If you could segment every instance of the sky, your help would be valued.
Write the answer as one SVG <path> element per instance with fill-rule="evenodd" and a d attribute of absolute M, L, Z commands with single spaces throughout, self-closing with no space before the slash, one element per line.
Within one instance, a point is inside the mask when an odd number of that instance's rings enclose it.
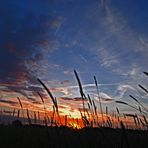
<path fill-rule="evenodd" d="M 13 0 L 2 1 L 0 6 L 0 94 L 0 103 L 1 109 L 10 108 L 19 108 L 17 97 L 20 97 L 25 107 L 31 110 L 43 110 L 43 106 L 37 92 L 40 92 L 44 98 L 46 103 L 46 108 L 50 111 L 53 105 L 47 93 L 36 79 L 38 78 L 42 80 L 57 99 L 60 106 L 60 114 L 65 115 L 70 114 L 74 117 L 80 117 L 78 109 L 82 108 L 78 84 L 73 71 L 76 70 L 82 82 L 85 93 L 90 95 L 99 107 L 98 103 L 99 101 L 93 77 L 94 75 L 98 79 L 99 91 L 104 112 L 107 105 L 111 114 L 115 109 L 118 106 L 122 112 L 136 112 L 127 106 L 116 104 L 115 101 L 118 100 L 127 102 L 137 106 L 136 102 L 128 96 L 133 95 L 146 107 L 148 107 L 148 95 L 137 85 L 140 84 L 148 88 L 148 77 L 142 73 L 148 70 L 148 17 L 147 0 L 97 0 Z"/>

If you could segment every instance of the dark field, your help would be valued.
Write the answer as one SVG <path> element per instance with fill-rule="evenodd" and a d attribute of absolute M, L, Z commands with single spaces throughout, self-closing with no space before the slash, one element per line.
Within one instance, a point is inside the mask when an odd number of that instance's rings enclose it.
<path fill-rule="evenodd" d="M 148 146 L 148 131 L 126 130 L 117 129 L 103 128 L 85 128 L 78 130 L 71 129 L 66 127 L 52 127 L 32 126 L 0 126 L 0 148 L 9 148 L 7 147 L 16 148 L 40 148 L 38 147 L 45 148 L 129 148 L 147 148 Z"/>

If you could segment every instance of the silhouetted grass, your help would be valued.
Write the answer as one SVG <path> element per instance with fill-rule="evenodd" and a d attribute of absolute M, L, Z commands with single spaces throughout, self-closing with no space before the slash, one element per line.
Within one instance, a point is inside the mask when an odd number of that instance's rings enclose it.
<path fill-rule="evenodd" d="M 11 147 L 16 148 L 41 148 L 39 147 L 46 148 L 99 148 L 130 148 L 147 148 L 148 142 L 147 137 L 148 139 L 148 132 L 146 131 L 129 130 L 125 129 L 124 125 L 121 122 L 121 125 L 122 129 L 100 128 L 84 128 L 80 130 L 75 130 L 64 126 L 60 127 L 54 127 L 32 126 L 0 126 L 0 132 L 1 130 L 0 137 L 1 141 L 0 144 L 0 148 L 7 148 Z"/>
<path fill-rule="evenodd" d="M 59 108 L 57 100 L 50 91 L 48 87 L 39 79 L 37 79 L 46 91 L 48 94 L 53 104 L 53 111 L 49 118 L 49 116 L 46 110 L 44 99 L 38 91 L 38 94 L 41 99 L 44 109 L 45 115 L 41 120 L 40 112 L 33 112 L 33 117 L 28 109 L 26 109 L 26 114 L 28 121 L 28 125 L 25 125 L 22 120 L 22 124 L 19 120 L 21 120 L 20 115 L 21 110 L 24 118 L 24 112 L 23 103 L 18 96 L 18 99 L 21 108 L 16 112 L 14 108 L 13 111 L 9 116 L 15 117 L 15 113 L 17 113 L 17 119 L 10 125 L 5 126 L 0 124 L 0 140 L 3 142 L 0 142 L 0 148 L 5 148 L 9 147 L 18 148 L 30 148 L 28 147 L 36 148 L 41 147 L 45 148 L 49 147 L 54 148 L 75 148 L 79 147 L 84 148 L 142 148 L 148 148 L 148 119 L 147 121 L 148 112 L 147 108 L 136 98 L 132 95 L 128 95 L 140 106 L 135 106 L 123 101 L 117 100 L 116 99 L 115 103 L 125 105 L 139 112 L 140 113 L 127 113 L 125 114 L 119 111 L 120 107 L 115 107 L 115 111 L 112 117 L 107 105 L 106 110 L 104 114 L 103 111 L 101 101 L 101 97 L 99 96 L 99 92 L 98 83 L 96 77 L 94 76 L 95 83 L 99 100 L 100 110 L 100 114 L 98 111 L 97 105 L 94 99 L 84 93 L 83 87 L 79 77 L 76 71 L 74 69 L 74 73 L 79 86 L 79 89 L 82 101 L 83 109 L 79 109 L 81 117 L 81 122 L 82 120 L 84 129 L 81 126 L 78 119 L 71 118 L 72 122 L 70 124 L 68 121 L 68 115 L 63 116 L 64 124 L 61 123 L 61 118 L 59 112 Z M 132 130 L 128 129 L 128 124 L 124 120 L 125 119 L 132 118 L 133 122 L 133 127 L 137 130 Z M 148 93 L 147 89 L 143 85 L 139 84 L 138 86 L 146 93 Z M 74 129 L 74 123 L 77 123 L 81 129 Z M 102 121 L 102 126 L 100 126 L 100 122 L 98 117 L 101 113 Z M 40 124 L 43 119 L 46 126 L 41 126 Z M 58 119 L 54 117 L 56 113 L 58 115 Z M 118 117 L 117 123 L 113 120 Z M 114 126 L 116 123 L 121 127 Z M 148 73 L 144 72 L 145 75 L 148 75 Z M 35 120 L 32 122 L 33 118 Z"/>

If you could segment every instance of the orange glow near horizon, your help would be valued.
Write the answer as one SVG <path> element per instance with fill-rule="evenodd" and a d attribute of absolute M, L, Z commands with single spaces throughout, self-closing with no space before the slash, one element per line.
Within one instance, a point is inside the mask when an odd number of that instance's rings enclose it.
<path fill-rule="evenodd" d="M 36 118 L 40 118 L 41 122 L 38 124 L 44 124 L 45 117 L 45 113 L 49 121 L 52 119 L 53 115 L 53 105 L 49 103 L 46 103 L 45 106 L 45 111 L 44 109 L 44 105 L 41 103 L 35 104 L 26 99 L 22 100 L 23 107 L 22 109 L 18 102 L 18 101 L 15 97 L 11 100 L 16 102 L 15 103 L 14 105 L 5 103 L 1 103 L 1 114 L 10 115 L 14 115 L 15 117 L 19 116 L 17 115 L 18 110 L 20 110 L 19 115 L 20 117 L 27 118 L 27 111 L 26 111 L 28 108 L 30 118 L 33 120 L 34 120 L 34 116 L 36 116 Z M 61 123 L 59 123 L 59 118 L 56 112 L 55 111 L 54 118 L 54 122 L 57 122 L 58 124 L 65 125 L 69 127 L 78 128 L 76 129 L 82 128 L 85 126 L 81 117 L 81 112 L 84 116 L 84 113 L 82 109 L 80 114 L 80 112 L 79 109 L 75 108 L 76 107 L 72 104 L 73 105 L 68 104 L 64 105 L 65 104 L 60 104 L 59 107 L 59 112 L 61 120 Z M 107 121 L 109 117 L 113 125 L 112 127 L 117 128 L 115 127 L 120 127 L 119 119 L 118 116 L 114 117 L 110 115 L 103 114 L 105 123 L 104 126 L 108 126 L 108 125 Z M 126 124 L 124 125 L 131 128 L 136 128 L 133 118 L 127 117 L 129 118 L 120 117 L 120 121 L 122 121 Z M 86 114 L 87 120 L 90 122 L 94 122 L 94 117 L 93 117 L 94 115 L 88 111 L 88 114 Z M 95 121 L 96 123 L 96 121 L 101 125 L 103 125 L 101 114 L 100 115 L 98 112 L 97 117 L 95 117 Z M 98 127 L 98 125 L 95 125 L 95 122 L 92 127 Z M 68 119 L 65 119 L 65 115 L 66 117 Z M 13 113 L 14 111 L 15 108 L 15 113 Z M 51 123 L 48 124 L 51 125 Z"/>
<path fill-rule="evenodd" d="M 61 123 L 59 123 L 59 118 L 57 114 L 55 113 L 54 117 L 54 121 L 58 123 L 58 125 L 65 125 L 69 127 L 73 127 L 74 128 L 79 129 L 84 127 L 83 121 L 82 121 L 80 112 L 79 111 L 75 109 L 71 112 L 70 107 L 65 105 L 64 108 L 59 108 L 60 113 Z M 36 118 L 38 116 L 37 113 L 39 113 L 40 117 L 40 124 L 44 124 L 44 122 L 45 112 L 43 108 L 33 108 L 32 106 L 31 111 L 29 107 L 28 109 L 29 111 L 29 115 L 32 120 L 34 119 L 34 111 L 36 114 Z M 104 114 L 105 127 L 106 126 L 108 126 L 107 121 L 108 116 L 111 120 L 114 128 L 120 127 L 119 118 L 117 117 L 112 117 L 114 116 Z M 129 128 L 136 128 L 136 126 L 132 118 L 128 118 L 120 117 L 120 121 L 124 121 L 122 122 Z M 25 106 L 24 107 L 23 112 L 22 109 L 19 107 L 14 109 L 16 110 L 20 110 L 20 117 L 28 118 Z M 51 119 L 53 114 L 52 110 L 48 110 L 50 109 L 46 110 L 46 116 L 50 119 Z M 14 108 L 8 107 L 9 106 L 4 107 L 3 105 L 3 109 L 9 110 L 9 111 L 12 115 Z M 98 123 L 101 124 L 102 124 L 102 121 L 101 114 L 98 114 Z M 91 121 L 93 121 L 93 117 L 92 116 L 88 119 Z M 4 111 L 3 114 L 7 114 L 8 112 Z M 15 116 L 17 117 L 17 112 L 15 112 Z M 68 118 L 66 119 L 65 120 L 65 115 Z M 50 122 L 49 125 L 50 127 Z M 83 112 L 82 113 L 83 115 Z M 95 125 L 94 126 L 95 128 Z"/>

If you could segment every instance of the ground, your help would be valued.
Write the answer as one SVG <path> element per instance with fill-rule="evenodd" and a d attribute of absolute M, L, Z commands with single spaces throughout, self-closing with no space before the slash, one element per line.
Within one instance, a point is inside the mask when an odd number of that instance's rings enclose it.
<path fill-rule="evenodd" d="M 0 126 L 0 148 L 10 148 L 8 147 L 15 148 L 63 148 L 115 148 L 147 148 L 148 144 L 148 131 L 127 130 L 104 128 L 84 128 L 79 130 L 67 128 L 68 127 L 54 127 L 32 126 Z"/>

